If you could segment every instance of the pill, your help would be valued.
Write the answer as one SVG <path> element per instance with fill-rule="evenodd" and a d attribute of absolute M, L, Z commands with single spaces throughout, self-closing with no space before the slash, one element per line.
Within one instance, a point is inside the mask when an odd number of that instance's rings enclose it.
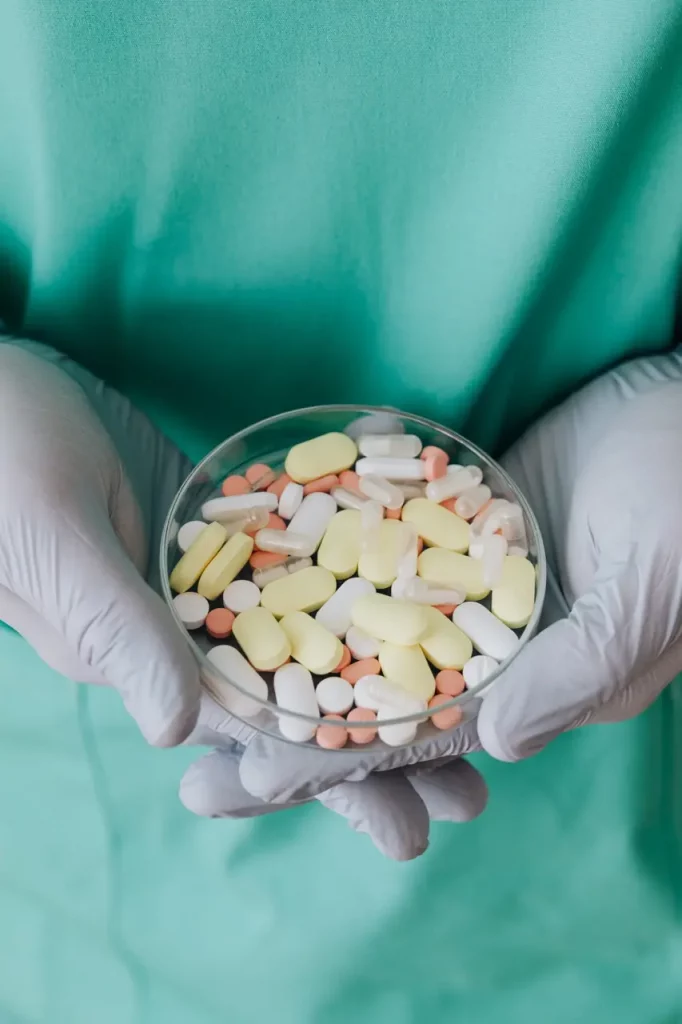
<path fill-rule="evenodd" d="M 354 692 L 356 703 L 366 706 L 378 711 L 382 708 L 392 708 L 392 717 L 401 717 L 426 711 L 427 702 L 393 682 L 380 675 L 363 676 L 356 684 Z"/>
<path fill-rule="evenodd" d="M 405 500 L 401 490 L 394 484 L 386 479 L 371 474 L 360 477 L 359 489 L 364 496 L 378 503 L 388 510 L 397 511 L 402 508 Z"/>
<path fill-rule="evenodd" d="M 425 468 L 424 463 L 421 459 L 363 458 L 358 460 L 355 466 L 355 472 L 361 477 L 365 475 L 376 475 L 392 481 L 398 481 L 421 480 L 425 479 Z"/>
<path fill-rule="evenodd" d="M 229 636 L 232 631 L 235 616 L 233 612 L 225 608 L 215 608 L 208 613 L 205 623 L 205 627 L 208 634 L 215 639 L 224 639 Z"/>
<path fill-rule="evenodd" d="M 224 497 L 247 494 L 251 492 L 251 487 L 247 480 L 244 476 L 235 475 L 231 475 L 224 480 L 221 486 L 221 491 Z"/>
<path fill-rule="evenodd" d="M 513 502 L 505 501 L 502 505 L 493 510 L 489 520 L 485 525 L 483 531 L 484 536 L 487 532 L 501 532 L 509 544 L 523 551 L 524 557 L 528 552 L 527 539 L 523 511 L 519 505 Z"/>
<path fill-rule="evenodd" d="M 451 699 L 449 696 L 442 693 L 437 693 L 429 702 L 429 709 L 435 712 L 430 716 L 432 724 L 438 729 L 445 730 L 454 728 L 462 722 L 463 714 L 461 707 L 457 705 L 446 707 L 441 706 L 448 703 Z"/>
<path fill-rule="evenodd" d="M 513 555 L 505 557 L 500 583 L 492 589 L 491 610 L 495 616 L 508 626 L 517 629 L 526 626 L 532 615 L 535 599 L 535 585 L 536 575 L 534 566 L 525 558 Z"/>
<path fill-rule="evenodd" d="M 457 497 L 467 490 L 480 484 L 483 475 L 480 466 L 468 466 L 453 472 L 449 472 L 444 476 L 434 480 L 427 484 L 426 491 L 426 497 L 431 501 L 438 502 Z"/>
<path fill-rule="evenodd" d="M 441 604 L 433 606 L 447 618 L 451 618 L 452 614 L 457 606 L 457 604 Z"/>
<path fill-rule="evenodd" d="M 188 522 L 182 525 L 178 531 L 177 538 L 177 543 L 179 548 L 182 553 L 186 552 L 194 541 L 207 526 L 205 522 L 196 520 Z"/>
<path fill-rule="evenodd" d="M 206 567 L 221 549 L 227 538 L 226 530 L 218 523 L 212 523 L 198 535 L 178 562 L 172 572 L 169 580 L 171 588 L 178 593 L 183 593 L 189 590 L 196 582 Z"/>
<path fill-rule="evenodd" d="M 398 560 L 397 571 L 398 569 L 398 578 L 407 579 L 413 578 L 417 573 L 418 565 L 419 546 L 421 540 L 418 536 L 415 528 L 410 524 L 406 524 L 407 529 L 404 535 L 405 539 L 405 546 Z"/>
<path fill-rule="evenodd" d="M 307 536 L 288 529 L 284 530 L 271 530 L 266 528 L 259 531 L 255 537 L 256 546 L 263 551 L 278 553 L 300 557 L 309 557 L 315 550 L 314 542 Z"/>
<path fill-rule="evenodd" d="M 465 593 L 431 584 L 419 577 L 399 577 L 391 586 L 391 596 L 396 598 L 433 606 L 446 605 L 452 604 L 453 609 L 465 600 Z"/>
<path fill-rule="evenodd" d="M 203 670 L 202 681 L 205 687 L 221 707 L 238 717 L 254 717 L 263 707 L 258 701 L 266 702 L 268 698 L 268 689 L 265 681 L 236 648 L 228 645 L 220 645 L 211 649 L 207 656 L 209 663 L 217 668 L 219 673 Z"/>
<path fill-rule="evenodd" d="M 391 509 L 387 508 L 385 511 L 385 517 L 388 519 L 394 519 L 396 520 L 401 518 L 401 508 Z"/>
<path fill-rule="evenodd" d="M 435 451 L 424 458 L 425 468 L 425 479 L 429 482 L 439 479 L 446 476 L 448 467 L 448 457 L 446 453 L 442 451 Z"/>
<path fill-rule="evenodd" d="M 245 513 L 243 517 L 221 521 L 230 536 L 237 532 L 243 532 L 250 536 L 254 536 L 256 532 L 270 525 L 271 517 L 274 523 L 283 522 L 275 514 L 262 507 L 256 507 Z M 277 528 L 276 524 L 273 528 Z"/>
<path fill-rule="evenodd" d="M 359 490 L 359 486 L 360 476 L 352 470 L 346 470 L 339 475 L 339 484 L 341 488 L 347 489 L 358 492 Z"/>
<path fill-rule="evenodd" d="M 249 492 L 251 493 L 211 499 L 203 504 L 201 512 L 203 518 L 210 522 L 235 519 L 254 508 L 263 508 L 269 511 L 274 511 L 278 505 L 276 496 L 265 492 Z"/>
<path fill-rule="evenodd" d="M 318 610 L 336 591 L 336 578 L 326 569 L 319 566 L 312 566 L 301 571 L 286 575 L 266 585 L 261 592 L 261 604 L 276 616 L 281 618 L 291 612 L 300 611 L 310 612 Z"/>
<path fill-rule="evenodd" d="M 204 570 L 199 580 L 197 588 L 200 594 L 210 600 L 217 598 L 242 570 L 248 561 L 253 549 L 254 539 L 240 532 L 231 537 Z"/>
<path fill-rule="evenodd" d="M 344 580 L 353 575 L 357 570 L 361 546 L 361 515 L 357 510 L 346 509 L 336 513 L 331 519 L 318 550 L 317 563 L 332 572 L 337 579 Z"/>
<path fill-rule="evenodd" d="M 335 722 L 342 723 L 342 725 L 323 724 L 318 727 L 316 731 L 316 741 L 318 745 L 324 749 L 333 750 L 342 748 L 346 743 L 350 734 L 345 726 L 345 719 L 340 715 L 332 714 L 324 715 L 323 723 L 330 723 Z"/>
<path fill-rule="evenodd" d="M 396 600 L 385 595 L 375 594 L 362 596 L 355 601 L 351 613 L 353 625 L 358 626 L 372 636 L 380 640 L 410 646 L 416 644 L 425 633 L 427 626 L 426 607 L 407 602 Z"/>
<path fill-rule="evenodd" d="M 406 500 L 414 498 L 425 497 L 425 483 L 410 483 L 398 482 L 397 484 Z"/>
<path fill-rule="evenodd" d="M 469 637 L 477 651 L 494 658 L 498 661 L 503 661 L 516 650 L 519 640 L 514 632 L 482 604 L 471 602 L 465 602 L 457 608 L 453 614 L 453 622 Z"/>
<path fill-rule="evenodd" d="M 370 548 L 378 542 L 378 534 L 379 528 L 384 518 L 384 508 L 376 501 L 369 499 L 360 511 L 361 535 L 361 551 Z"/>
<path fill-rule="evenodd" d="M 427 700 L 435 693 L 435 679 L 421 647 L 416 645 L 409 647 L 387 643 L 383 643 L 379 653 L 379 661 L 383 675 L 388 681 L 400 685 L 407 691 L 420 699 Z"/>
<path fill-rule="evenodd" d="M 334 674 L 340 674 L 350 665 L 352 658 L 348 646 L 342 643 L 342 655 L 340 660 L 333 670 Z"/>
<path fill-rule="evenodd" d="M 300 611 L 295 611 L 284 616 L 279 624 L 285 633 L 291 646 L 291 656 L 311 672 L 320 675 L 326 675 L 332 672 L 342 657 L 342 645 L 340 641 L 316 622 L 311 616 Z"/>
<path fill-rule="evenodd" d="M 437 455 L 445 456 L 446 462 L 449 462 L 449 455 L 443 448 L 432 445 L 427 445 L 422 450 L 420 456 L 422 460 L 426 460 L 432 457 L 439 456 Z"/>
<path fill-rule="evenodd" d="M 268 567 L 256 568 L 252 577 L 253 581 L 261 590 L 270 583 L 282 578 L 288 575 L 288 569 L 284 564 L 280 563 Z M 264 555 L 267 553 L 259 553 Z"/>
<path fill-rule="evenodd" d="M 353 687 L 344 679 L 336 675 L 323 678 L 318 684 L 315 691 L 319 709 L 325 714 L 333 714 L 344 715 L 354 704 Z"/>
<path fill-rule="evenodd" d="M 303 488 L 300 484 L 291 481 L 284 489 L 279 499 L 277 508 L 279 516 L 286 520 L 290 520 L 298 510 L 304 497 Z"/>
<path fill-rule="evenodd" d="M 283 709 L 313 719 L 320 719 L 313 681 L 309 671 L 303 665 L 290 663 L 280 668 L 274 673 L 273 686 L 277 705 Z M 280 731 L 285 738 L 293 742 L 306 742 L 314 736 L 318 725 L 316 721 L 309 722 L 280 715 L 278 721 Z"/>
<path fill-rule="evenodd" d="M 426 544 L 458 552 L 466 552 L 469 542 L 469 526 L 467 522 L 448 510 L 430 500 L 417 498 L 408 501 L 403 509 L 403 522 L 412 524 Z"/>
<path fill-rule="evenodd" d="M 499 668 L 499 664 L 494 658 L 482 655 L 478 655 L 469 660 L 464 667 L 462 673 L 468 689 L 472 690 L 477 687 L 486 679 L 494 673 Z M 485 687 L 477 692 L 477 696 L 482 696 L 488 691 L 489 687 Z"/>
<path fill-rule="evenodd" d="M 245 477 L 251 488 L 257 491 L 266 489 L 276 481 L 276 473 L 267 464 L 261 463 L 256 463 L 246 470 Z"/>
<path fill-rule="evenodd" d="M 367 544 L 363 546 L 358 564 L 358 574 L 369 580 L 379 589 L 389 587 L 397 577 L 399 560 L 405 551 L 411 535 L 407 523 L 395 520 L 382 520 L 373 539 L 368 539 Z"/>
<path fill-rule="evenodd" d="M 404 427 L 399 414 L 382 410 L 358 418 L 350 422 L 344 430 L 346 434 L 355 439 L 367 434 L 399 434 L 404 432 Z"/>
<path fill-rule="evenodd" d="M 416 736 L 418 722 L 405 722 L 394 725 L 383 725 L 379 724 L 378 731 L 378 735 L 380 740 L 389 746 L 401 746 L 409 744 L 413 742 Z M 380 723 L 386 719 L 391 719 L 395 717 L 394 709 L 383 707 L 377 711 L 377 722 Z"/>
<path fill-rule="evenodd" d="M 454 510 L 457 515 L 467 520 L 472 519 L 483 507 L 491 499 L 491 490 L 486 484 L 480 484 L 467 490 L 454 500 Z"/>
<path fill-rule="evenodd" d="M 357 448 L 355 442 L 345 434 L 332 432 L 301 443 L 290 449 L 285 461 L 285 470 L 292 480 L 304 484 L 330 474 L 337 474 L 351 467 L 357 456 Z"/>
<path fill-rule="evenodd" d="M 357 626 L 353 625 L 347 630 L 345 641 L 353 657 L 360 660 L 367 658 L 376 658 L 379 651 L 381 642 Z"/>
<path fill-rule="evenodd" d="M 343 582 L 318 610 L 315 617 L 318 623 L 338 637 L 345 636 L 352 624 L 351 616 L 353 604 L 358 597 L 376 592 L 373 584 L 368 580 L 358 577 L 354 577 Z"/>
<path fill-rule="evenodd" d="M 504 562 L 508 547 L 506 539 L 502 535 L 495 534 L 481 538 L 480 560 L 482 565 L 484 585 L 491 588 L 497 586 L 501 581 Z"/>
<path fill-rule="evenodd" d="M 277 514 L 269 511 L 267 520 L 262 528 L 281 531 L 286 530 L 287 526 L 286 522 Z"/>
<path fill-rule="evenodd" d="M 485 535 L 490 535 L 494 533 L 498 527 L 499 520 L 496 517 L 505 507 L 509 503 L 504 499 L 496 499 L 491 500 L 484 505 L 471 522 L 470 525 L 472 540 L 481 538 Z"/>
<path fill-rule="evenodd" d="M 294 573 L 310 567 L 313 565 L 313 560 L 309 557 L 302 558 L 291 558 L 287 559 L 286 566 L 288 573 Z"/>
<path fill-rule="evenodd" d="M 203 625 L 209 613 L 209 603 L 204 597 L 194 592 L 186 592 L 177 595 L 173 600 L 173 608 L 187 630 L 196 630 Z"/>
<path fill-rule="evenodd" d="M 227 586 L 223 593 L 223 603 L 225 608 L 237 614 L 258 606 L 260 602 L 261 593 L 257 585 L 250 580 L 235 580 Z"/>
<path fill-rule="evenodd" d="M 371 457 L 405 458 L 410 459 L 418 456 L 422 448 L 422 442 L 416 435 L 402 434 L 373 434 L 369 433 L 358 438 L 357 445 L 359 453 L 364 456 Z"/>
<path fill-rule="evenodd" d="M 358 492 L 341 487 L 337 487 L 332 490 L 331 495 L 340 508 L 345 509 L 361 510 L 368 501 L 365 497 Z"/>
<path fill-rule="evenodd" d="M 288 558 L 287 554 L 283 554 L 272 552 L 266 552 L 254 550 L 251 555 L 249 561 L 251 568 L 255 570 L 278 566 L 284 566 Z"/>
<path fill-rule="evenodd" d="M 465 690 L 465 679 L 461 672 L 453 669 L 443 669 L 437 673 L 435 681 L 437 691 L 442 694 L 451 697 L 459 696 Z"/>
<path fill-rule="evenodd" d="M 379 674 L 381 671 L 381 667 L 377 658 L 371 657 L 366 657 L 349 665 L 341 671 L 341 677 L 351 685 L 354 686 L 361 677 Z"/>
<path fill-rule="evenodd" d="M 237 615 L 233 625 L 233 634 L 251 664 L 259 671 L 272 671 L 283 665 L 292 654 L 291 645 L 285 632 L 269 610 L 262 607 L 255 607 Z"/>
<path fill-rule="evenodd" d="M 482 562 L 467 555 L 446 550 L 442 548 L 433 547 L 425 549 L 418 559 L 418 574 L 428 582 L 465 592 L 468 601 L 482 601 L 489 593 L 489 588 L 484 585 Z"/>
<path fill-rule="evenodd" d="M 313 493 L 328 493 L 334 488 L 339 486 L 340 481 L 338 476 L 334 474 L 330 474 L 326 476 L 310 482 L 304 486 L 304 496 Z"/>
<path fill-rule="evenodd" d="M 331 495 L 324 493 L 313 493 L 304 498 L 299 508 L 291 519 L 286 532 L 294 534 L 305 535 L 313 546 L 312 550 L 315 551 L 319 546 L 332 519 L 337 513 L 337 505 Z"/>
<path fill-rule="evenodd" d="M 376 721 L 376 712 L 368 708 L 362 707 L 355 707 L 350 711 L 346 717 L 346 721 L 349 725 L 353 723 L 353 728 L 348 727 L 348 734 L 351 741 L 359 745 L 363 745 L 371 742 L 376 738 L 377 732 L 376 728 L 366 727 L 361 727 L 355 723 L 372 723 Z"/>
<path fill-rule="evenodd" d="M 269 493 L 275 494 L 278 499 L 278 501 L 287 485 L 292 482 L 290 477 L 286 473 L 282 473 L 266 488 Z"/>
<path fill-rule="evenodd" d="M 452 620 L 447 618 L 434 608 L 426 607 L 427 626 L 426 630 L 420 641 L 420 646 L 427 659 L 438 669 L 462 669 L 463 665 L 470 659 L 473 653 L 472 643 L 470 639 Z"/>

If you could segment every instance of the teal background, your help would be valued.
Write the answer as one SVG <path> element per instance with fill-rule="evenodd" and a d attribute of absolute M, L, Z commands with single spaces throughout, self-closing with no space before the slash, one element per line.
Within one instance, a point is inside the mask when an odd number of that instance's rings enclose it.
<path fill-rule="evenodd" d="M 13 327 L 67 352 L 129 394 L 195 458 L 237 427 L 274 411 L 325 401 L 388 403 L 441 419 L 497 452 L 540 412 L 589 377 L 631 353 L 662 350 L 672 342 L 682 219 L 682 9 L 676 0 L 286 0 L 108 0 L 0 0 L 0 315 Z M 546 1024 L 670 1024 L 682 1020 L 679 691 L 673 687 L 638 721 L 564 736 L 537 759 L 514 767 L 479 759 L 491 786 L 490 808 L 480 821 L 461 828 L 436 826 L 428 855 L 408 865 L 389 863 L 340 820 L 316 807 L 245 823 L 199 821 L 183 810 L 174 793 L 193 752 L 148 750 L 112 693 L 56 680 L 18 637 L 0 633 L 0 1021 L 57 1024 L 262 1024 L 365 1024 Z"/>

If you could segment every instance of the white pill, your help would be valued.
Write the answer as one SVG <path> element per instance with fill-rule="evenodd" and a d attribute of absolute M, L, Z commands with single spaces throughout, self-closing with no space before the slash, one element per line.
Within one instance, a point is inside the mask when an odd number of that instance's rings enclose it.
<path fill-rule="evenodd" d="M 377 658 L 382 643 L 359 627 L 352 625 L 348 630 L 345 637 L 345 642 L 352 656 L 357 660 L 362 660 L 368 658 Z"/>
<path fill-rule="evenodd" d="M 399 434 L 404 433 L 404 426 L 399 416 L 394 413 L 386 411 L 381 411 L 354 419 L 345 429 L 344 433 L 356 440 L 363 435 L 376 434 Z"/>
<path fill-rule="evenodd" d="M 359 476 L 370 475 L 380 476 L 392 481 L 425 480 L 425 461 L 420 459 L 362 458 L 356 462 L 355 471 Z"/>
<path fill-rule="evenodd" d="M 255 508 L 262 508 L 273 512 L 277 507 L 277 497 L 267 492 L 251 492 L 253 493 L 211 499 L 203 504 L 201 512 L 203 518 L 209 522 L 234 519 Z"/>
<path fill-rule="evenodd" d="M 515 651 L 519 643 L 519 639 L 512 629 L 503 623 L 482 604 L 474 602 L 464 602 L 453 612 L 452 620 L 472 642 L 475 648 L 482 654 L 487 655 L 501 662 Z"/>
<path fill-rule="evenodd" d="M 353 686 L 339 676 L 330 676 L 320 681 L 315 690 L 317 702 L 320 710 L 323 714 L 345 714 L 353 706 L 354 698 Z"/>
<path fill-rule="evenodd" d="M 368 500 L 361 510 L 360 528 L 361 532 L 361 551 L 366 552 L 379 545 L 379 531 L 384 518 L 384 508 L 379 502 L 372 500 Z"/>
<path fill-rule="evenodd" d="M 310 556 L 315 549 L 314 544 L 308 536 L 288 530 L 264 529 L 258 531 L 255 537 L 255 545 L 261 551 L 306 557 Z"/>
<path fill-rule="evenodd" d="M 248 580 L 235 580 L 227 586 L 223 593 L 223 603 L 226 608 L 238 614 L 258 606 L 260 602 L 260 590 L 256 583 Z"/>
<path fill-rule="evenodd" d="M 429 500 L 439 503 L 462 494 L 468 490 L 479 485 L 482 479 L 482 469 L 477 466 L 470 466 L 460 469 L 454 473 L 448 473 L 444 476 L 428 483 L 426 489 L 426 496 Z"/>
<path fill-rule="evenodd" d="M 468 520 L 474 517 L 487 502 L 491 499 L 492 493 L 489 487 L 484 484 L 480 484 L 465 491 L 456 499 L 455 508 L 455 513 L 461 517 Z"/>
<path fill-rule="evenodd" d="M 287 572 L 291 574 L 313 566 L 313 560 L 309 557 L 302 557 L 300 558 L 294 558 L 290 559 L 285 563 Z"/>
<path fill-rule="evenodd" d="M 368 434 L 360 437 L 357 443 L 360 454 L 367 457 L 416 458 L 422 450 L 422 442 L 416 435 L 392 434 Z"/>
<path fill-rule="evenodd" d="M 338 506 L 343 509 L 348 509 L 361 510 L 368 501 L 364 496 L 349 489 L 340 487 L 332 488 L 331 494 Z"/>
<path fill-rule="evenodd" d="M 481 544 L 482 549 L 481 554 L 483 581 L 484 586 L 491 588 L 495 587 L 501 582 L 504 564 L 508 549 L 507 541 L 504 536 L 493 534 L 482 539 Z"/>
<path fill-rule="evenodd" d="M 466 662 L 462 670 L 462 674 L 468 689 L 472 689 L 476 687 L 497 670 L 499 663 L 491 657 L 483 655 L 478 655 Z M 485 687 L 475 695 L 483 697 L 490 687 Z"/>
<path fill-rule="evenodd" d="M 418 722 L 406 722 L 394 725 L 379 725 L 378 732 L 379 739 L 388 745 L 396 747 L 406 745 L 412 743 L 416 736 Z M 378 709 L 377 714 L 377 722 L 396 717 L 394 710 L 383 707 Z"/>
<path fill-rule="evenodd" d="M 414 603 L 434 606 L 439 605 L 458 605 L 464 602 L 466 598 L 466 593 L 458 590 L 433 585 L 417 576 L 411 577 L 398 577 L 391 587 L 391 596 L 400 600 L 406 600 Z"/>
<path fill-rule="evenodd" d="M 330 494 L 322 493 L 311 493 L 304 498 L 298 510 L 292 518 L 285 532 L 306 536 L 313 546 L 312 551 L 317 549 L 324 535 L 331 520 L 337 511 L 337 504 Z"/>
<path fill-rule="evenodd" d="M 289 520 L 293 517 L 299 508 L 303 500 L 304 493 L 302 485 L 294 482 L 289 482 L 282 492 L 278 505 L 278 513 L 281 518 Z"/>
<path fill-rule="evenodd" d="M 359 705 L 375 710 L 382 708 L 390 708 L 392 712 L 392 717 L 401 717 L 426 711 L 428 702 L 419 698 L 398 684 L 390 681 L 381 675 L 373 675 L 361 678 L 366 681 L 361 688 L 361 695 L 371 702 Z M 356 704 L 358 699 L 356 682 Z"/>
<path fill-rule="evenodd" d="M 202 676 L 205 687 L 223 708 L 239 717 L 253 717 L 262 709 L 261 705 L 247 696 L 243 691 L 266 702 L 268 695 L 268 688 L 266 682 L 237 649 L 228 645 L 220 645 L 211 649 L 207 656 L 208 660 L 227 678 L 223 679 L 216 675 Z"/>
<path fill-rule="evenodd" d="M 252 578 L 257 587 L 261 590 L 265 588 L 268 584 L 284 577 L 288 575 L 288 571 L 285 565 L 277 565 L 270 567 L 254 570 Z"/>
<path fill-rule="evenodd" d="M 319 718 L 319 713 L 312 676 L 308 670 L 300 664 L 291 663 L 283 666 L 275 672 L 273 682 L 276 701 L 281 708 L 313 718 Z M 306 742 L 314 736 L 318 724 L 281 716 L 277 719 L 281 735 L 293 742 Z"/>
<path fill-rule="evenodd" d="M 185 628 L 189 630 L 196 630 L 202 626 L 209 612 L 210 608 L 208 600 L 195 592 L 187 592 L 177 595 L 173 600 L 174 608 Z"/>
<path fill-rule="evenodd" d="M 344 636 L 349 630 L 352 624 L 351 615 L 353 604 L 358 597 L 376 592 L 375 586 L 368 580 L 360 577 L 352 577 L 343 582 L 334 593 L 317 612 L 315 617 L 319 624 L 338 637 Z"/>
<path fill-rule="evenodd" d="M 415 498 L 421 498 L 425 497 L 426 489 L 426 482 L 420 483 L 416 482 L 412 483 L 407 483 L 399 482 L 397 485 L 406 501 Z"/>
<path fill-rule="evenodd" d="M 369 499 L 379 503 L 383 507 L 394 510 L 401 508 L 405 501 L 402 491 L 394 484 L 382 477 L 370 474 L 360 477 L 359 485 L 361 493 Z"/>
<path fill-rule="evenodd" d="M 208 523 L 201 521 L 191 521 L 184 524 L 180 528 L 177 535 L 177 545 L 184 554 L 193 542 L 206 527 Z"/>

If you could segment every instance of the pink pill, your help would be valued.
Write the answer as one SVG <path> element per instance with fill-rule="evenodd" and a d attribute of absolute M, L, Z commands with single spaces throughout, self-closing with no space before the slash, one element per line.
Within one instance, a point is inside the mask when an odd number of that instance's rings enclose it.
<path fill-rule="evenodd" d="M 448 460 L 447 456 L 443 451 L 438 451 L 425 459 L 425 477 L 427 481 L 432 481 L 443 477 L 447 474 Z"/>
<path fill-rule="evenodd" d="M 223 639 L 231 634 L 235 617 L 234 613 L 225 608 L 217 608 L 210 611 L 205 621 L 205 627 L 210 636 L 216 639 Z"/>
<path fill-rule="evenodd" d="M 286 530 L 286 524 L 284 520 L 275 513 L 270 512 L 267 525 L 267 529 L 274 530 Z"/>
<path fill-rule="evenodd" d="M 312 481 L 304 486 L 304 496 L 314 493 L 328 493 L 340 484 L 339 477 L 334 474 L 330 474 Z"/>
<path fill-rule="evenodd" d="M 257 491 L 264 490 L 272 484 L 276 478 L 276 474 L 267 464 L 257 463 L 247 469 L 245 476 L 251 488 Z"/>
<path fill-rule="evenodd" d="M 320 725 L 316 731 L 316 743 L 325 749 L 341 749 L 347 742 L 349 733 L 346 727 L 326 725 Z M 323 721 L 345 722 L 342 716 L 334 714 L 330 714 L 323 717 Z"/>
<path fill-rule="evenodd" d="M 420 457 L 422 460 L 426 460 L 435 456 L 444 456 L 447 464 L 449 461 L 449 457 L 443 449 L 437 446 L 425 446 L 420 453 Z"/>
<path fill-rule="evenodd" d="M 459 671 L 452 669 L 445 669 L 438 672 L 435 678 L 436 689 L 442 694 L 451 697 L 459 696 L 465 690 L 465 681 L 463 676 Z"/>
<path fill-rule="evenodd" d="M 438 610 L 447 617 L 451 617 L 457 606 L 453 604 L 449 604 L 445 605 L 439 605 L 433 606 Z"/>
<path fill-rule="evenodd" d="M 344 644 L 342 645 L 343 651 L 342 656 L 339 663 L 334 670 L 332 674 L 342 673 L 351 663 L 351 654 L 349 648 Z"/>
<path fill-rule="evenodd" d="M 223 482 L 221 489 L 223 495 L 227 497 L 251 493 L 251 488 L 245 477 L 233 475 L 226 478 Z"/>
<path fill-rule="evenodd" d="M 371 742 L 376 736 L 378 730 L 369 728 L 349 728 L 348 733 L 351 740 L 355 743 L 361 745 Z M 372 722 L 376 721 L 376 713 L 372 710 L 361 707 L 356 707 L 350 711 L 346 717 L 347 723 L 356 722 Z"/>
<path fill-rule="evenodd" d="M 279 498 L 290 481 L 291 483 L 291 479 L 286 472 L 277 477 L 275 481 L 267 487 L 268 494 L 269 493 L 275 494 Z"/>
<path fill-rule="evenodd" d="M 385 518 L 395 520 L 400 519 L 402 514 L 402 508 L 392 509 L 386 508 L 385 511 Z"/>
<path fill-rule="evenodd" d="M 289 556 L 285 554 L 271 552 L 255 551 L 250 555 L 249 563 L 252 569 L 262 569 L 284 564 Z"/>
<path fill-rule="evenodd" d="M 442 730 L 454 728 L 461 723 L 463 715 L 461 708 L 455 704 L 455 706 L 446 708 L 431 715 L 431 721 L 435 727 Z M 445 694 L 439 693 L 434 696 L 429 702 L 429 709 L 435 709 L 451 700 L 450 696 Z"/>
<path fill-rule="evenodd" d="M 379 661 L 375 658 L 364 658 L 349 665 L 341 671 L 341 677 L 354 686 L 361 677 L 368 675 L 380 674 L 381 668 Z"/>
<path fill-rule="evenodd" d="M 452 498 L 444 501 L 440 503 L 442 507 L 455 514 L 455 508 L 456 498 Z"/>
<path fill-rule="evenodd" d="M 359 493 L 359 487 L 360 479 L 357 473 L 351 470 L 344 470 L 339 476 L 339 483 L 341 487 Z"/>

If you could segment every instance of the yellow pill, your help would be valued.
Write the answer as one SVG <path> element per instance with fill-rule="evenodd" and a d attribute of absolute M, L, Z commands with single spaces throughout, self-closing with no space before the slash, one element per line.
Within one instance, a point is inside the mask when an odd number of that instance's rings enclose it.
<path fill-rule="evenodd" d="M 407 502 L 403 509 L 402 518 L 404 522 L 413 524 L 415 528 L 426 544 L 443 548 L 458 552 L 465 552 L 469 544 L 469 524 L 460 517 L 442 506 L 427 499 L 417 498 Z"/>
<path fill-rule="evenodd" d="M 253 538 L 241 533 L 235 533 L 208 565 L 200 577 L 197 589 L 199 594 L 210 600 L 216 599 L 235 578 L 246 564 L 253 550 L 254 544 Z"/>
<path fill-rule="evenodd" d="M 317 558 L 318 565 L 328 569 L 338 580 L 345 580 L 357 571 L 361 547 L 361 512 L 348 508 L 335 514 L 328 526 L 318 551 Z"/>
<path fill-rule="evenodd" d="M 436 608 L 426 607 L 427 629 L 420 641 L 420 647 L 430 662 L 440 670 L 445 669 L 454 669 L 461 670 L 466 663 L 471 659 L 473 652 L 473 647 L 470 639 L 464 634 L 462 630 Z"/>
<path fill-rule="evenodd" d="M 438 547 L 431 547 L 422 552 L 418 560 L 418 575 L 428 582 L 459 590 L 465 590 L 467 601 L 481 601 L 488 595 L 490 589 L 483 584 L 483 564 L 481 560 Z"/>
<path fill-rule="evenodd" d="M 233 635 L 251 664 L 259 671 L 272 671 L 284 664 L 291 655 L 291 647 L 288 637 L 270 611 L 261 607 L 255 607 L 239 614 L 234 620 Z"/>
<path fill-rule="evenodd" d="M 353 625 L 357 626 L 374 638 L 402 646 L 411 646 L 417 644 L 426 631 L 427 621 L 425 606 L 392 598 L 386 595 L 376 594 L 359 597 L 354 603 L 351 612 Z"/>
<path fill-rule="evenodd" d="M 261 605 L 269 610 L 278 618 L 295 611 L 311 612 L 317 610 L 332 596 L 336 589 L 336 578 L 327 568 L 312 566 L 271 582 L 264 587 L 261 594 Z"/>
<path fill-rule="evenodd" d="M 345 434 L 332 432 L 301 443 L 290 449 L 285 462 L 285 471 L 293 481 L 302 484 L 332 474 L 336 474 L 352 466 L 358 454 L 355 442 Z"/>
<path fill-rule="evenodd" d="M 504 623 L 514 629 L 523 628 L 531 618 L 534 606 L 536 574 L 534 566 L 528 559 L 518 556 L 507 556 L 504 561 L 501 582 L 492 591 L 491 611 Z"/>
<path fill-rule="evenodd" d="M 393 683 L 398 684 L 418 698 L 428 701 L 435 692 L 435 678 L 420 646 L 401 646 L 388 642 L 382 644 L 379 653 L 379 660 L 384 677 Z"/>
<path fill-rule="evenodd" d="M 340 640 L 324 628 L 306 613 L 295 611 L 282 618 L 280 625 L 287 637 L 291 647 L 291 657 L 314 674 L 325 675 L 334 671 L 341 661 L 343 654 L 343 646 Z"/>
<path fill-rule="evenodd" d="M 413 536 L 409 527 L 400 520 L 384 519 L 379 525 L 374 539 L 361 553 L 358 565 L 358 574 L 364 578 L 370 580 L 379 590 L 389 587 L 397 577 L 399 560 L 406 550 L 410 537 Z"/>
<path fill-rule="evenodd" d="M 201 575 L 206 567 L 220 550 L 227 538 L 227 532 L 221 524 L 215 522 L 206 526 L 192 543 L 173 569 L 169 580 L 171 588 L 178 593 L 184 593 L 189 590 Z"/>

